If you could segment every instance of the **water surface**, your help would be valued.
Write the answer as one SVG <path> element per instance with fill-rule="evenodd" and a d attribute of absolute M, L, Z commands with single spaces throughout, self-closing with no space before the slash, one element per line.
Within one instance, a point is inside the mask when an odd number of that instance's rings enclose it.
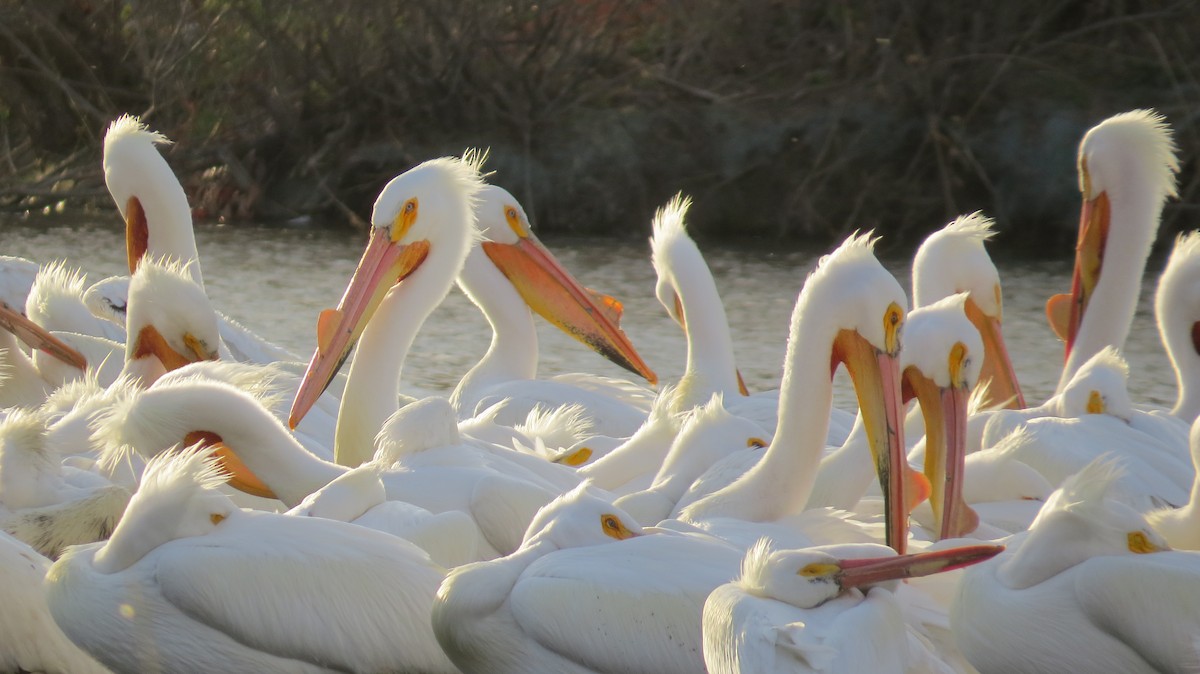
<path fill-rule="evenodd" d="M 215 307 L 307 361 L 315 344 L 315 320 L 319 310 L 336 305 L 365 245 L 366 235 L 342 230 L 201 224 L 195 230 L 207 288 Z M 826 250 L 741 248 L 723 244 L 701 245 L 721 293 L 732 330 L 740 370 L 751 390 L 778 388 L 790 313 L 805 277 Z M 623 244 L 593 239 L 550 239 L 543 241 L 584 284 L 619 298 L 625 305 L 624 329 L 662 382 L 679 378 L 685 362 L 683 335 L 654 298 L 655 277 L 646 240 Z M 1070 290 L 1070 250 L 1054 261 L 998 260 L 1004 290 L 1006 339 L 1028 402 L 1042 401 L 1052 393 L 1062 365 L 1062 348 L 1046 324 L 1042 307 L 1050 294 Z M 479 311 L 455 288 L 422 329 L 403 370 L 404 390 L 415 395 L 448 391 L 487 348 L 490 330 Z M 84 270 L 92 280 L 126 272 L 122 223 L 32 221 L 0 222 L 0 254 L 22 256 L 44 263 L 60 258 Z M 1136 402 L 1160 405 L 1174 403 L 1175 382 L 1156 330 L 1152 312 L 1152 288 L 1163 263 L 1153 261 L 1125 353 L 1131 364 L 1130 390 Z M 625 373 L 539 319 L 542 375 L 580 371 L 623 377 Z M 896 258 L 884 262 L 908 288 L 909 260 Z M 838 404 L 852 406 L 852 398 L 839 374 Z"/>

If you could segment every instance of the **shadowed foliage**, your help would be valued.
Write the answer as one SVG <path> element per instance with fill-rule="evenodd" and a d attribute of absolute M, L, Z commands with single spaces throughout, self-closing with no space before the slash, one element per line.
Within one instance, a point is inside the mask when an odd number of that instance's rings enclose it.
<path fill-rule="evenodd" d="M 0 209 L 37 209 L 64 199 L 105 205 L 100 156 L 102 129 L 121 112 L 133 112 L 177 142 L 166 151 L 201 217 L 273 219 L 310 215 L 359 224 L 384 181 L 421 160 L 475 146 L 491 147 L 492 179 L 518 194 L 541 230 L 645 237 L 652 210 L 680 189 L 695 196 L 690 225 L 700 235 L 835 238 L 857 228 L 877 228 L 893 242 L 920 237 L 959 213 L 983 209 L 999 221 L 1002 244 L 1070 244 L 1076 222 L 1075 146 L 1087 128 L 1110 114 L 1137 107 L 1157 107 L 1173 124 L 1184 162 L 1179 203 L 1168 207 L 1165 230 L 1194 228 L 1198 177 L 1190 168 L 1200 146 L 1200 11 L 1189 1 L 1052 0 L 953 4 L 934 0 L 812 2 L 700 0 L 419 0 L 340 3 L 321 0 L 190 0 L 160 3 L 107 0 L 7 0 L 0 4 Z"/>

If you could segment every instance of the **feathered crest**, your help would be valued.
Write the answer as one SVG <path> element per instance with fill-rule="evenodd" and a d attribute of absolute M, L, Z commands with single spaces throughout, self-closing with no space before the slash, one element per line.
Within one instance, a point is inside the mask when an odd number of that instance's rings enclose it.
<path fill-rule="evenodd" d="M 48 449 L 45 442 L 46 434 L 45 419 L 38 411 L 12 408 L 0 424 L 0 474 L 7 473 L 6 469 L 13 461 L 25 465 L 32 465 L 38 472 L 47 471 L 57 472 L 59 458 L 56 453 Z"/>
<path fill-rule="evenodd" d="M 168 372 L 157 380 L 155 386 L 159 388 L 190 382 L 219 382 L 228 384 L 254 398 L 264 407 L 270 410 L 275 410 L 285 404 L 290 404 L 291 389 L 288 384 L 280 381 L 294 376 L 287 372 L 277 363 L 260 364 L 218 360 L 216 361 L 199 361 Z"/>
<path fill-rule="evenodd" d="M 68 267 L 65 260 L 56 260 L 41 267 L 30 290 L 30 295 L 47 295 L 56 294 L 78 297 L 84 294 L 85 276 L 82 270 L 78 268 Z"/>
<path fill-rule="evenodd" d="M 171 145 L 172 141 L 162 134 L 151 130 L 135 115 L 125 114 L 113 121 L 107 129 L 104 140 L 104 152 L 108 153 L 110 145 L 126 138 L 142 138 L 153 144 Z"/>
<path fill-rule="evenodd" d="M 1163 274 L 1164 277 L 1184 267 L 1200 263 L 1200 229 L 1190 232 L 1182 233 L 1177 236 L 1174 245 Z"/>
<path fill-rule="evenodd" d="M 523 423 L 516 426 L 516 430 L 528 436 L 542 440 L 546 446 L 554 448 L 569 447 L 582 440 L 591 433 L 594 425 L 583 406 L 576 404 L 563 405 L 547 408 L 539 404 L 534 406 Z"/>
<path fill-rule="evenodd" d="M 1146 169 L 1158 173 L 1150 178 L 1150 182 L 1161 189 L 1162 197 L 1177 196 L 1176 175 L 1179 171 L 1178 148 L 1173 138 L 1172 129 L 1163 115 L 1152 109 L 1139 109 L 1112 116 L 1089 130 L 1080 145 L 1079 158 L 1081 163 L 1093 146 L 1112 139 L 1125 151 L 1136 152 L 1146 163 Z M 1085 173 L 1080 170 L 1080 189 L 1086 196 Z"/>
<path fill-rule="evenodd" d="M 863 232 L 854 232 L 835 250 L 821 257 L 818 261 L 816 269 L 811 273 L 805 285 L 822 276 L 839 264 L 870 258 L 874 259 L 874 248 L 881 237 L 875 236 L 873 230 Z"/>
<path fill-rule="evenodd" d="M 739 578 L 735 581 L 737 585 L 748 593 L 758 596 L 765 595 L 769 571 L 769 563 L 771 555 L 774 552 L 771 539 L 767 537 L 762 537 L 748 550 L 742 561 L 740 574 Z"/>
<path fill-rule="evenodd" d="M 942 235 L 973 239 L 983 242 L 989 241 L 995 235 L 994 220 L 986 216 L 980 211 L 976 211 L 970 214 L 960 215 L 941 230 Z"/>
<path fill-rule="evenodd" d="M 712 423 L 716 423 L 733 416 L 725 407 L 722 393 L 716 391 L 705 404 L 694 407 L 691 411 L 686 413 L 679 432 L 680 436 L 689 435 L 695 427 L 702 427 Z"/>
<path fill-rule="evenodd" d="M 189 285 L 198 286 L 193 277 L 192 268 L 195 264 L 195 260 L 184 261 L 174 257 L 166 256 L 157 256 L 146 255 L 141 261 L 130 282 L 129 296 L 135 295 L 135 288 L 143 286 L 157 287 L 161 284 L 168 283 L 178 284 L 185 283 Z"/>
<path fill-rule="evenodd" d="M 677 194 L 664 206 L 657 209 L 652 222 L 652 236 L 650 240 L 652 251 L 652 263 L 656 270 L 660 270 L 671 247 L 677 242 L 682 240 L 691 241 L 686 232 L 685 217 L 692 203 L 691 197 L 684 196 L 682 192 Z"/>
<path fill-rule="evenodd" d="M 457 444 L 461 441 L 456 412 L 445 397 L 434 396 L 410 403 L 391 415 L 384 423 L 374 441 L 377 449 L 373 459 L 390 465 L 407 455 L 433 448 Z"/>
<path fill-rule="evenodd" d="M 225 484 L 230 477 L 220 469 L 219 460 L 201 447 L 196 446 L 160 453 L 149 460 L 143 473 L 138 491 L 139 503 L 145 503 L 147 499 L 152 499 L 164 494 L 190 493 L 197 490 L 215 489 Z"/>
<path fill-rule="evenodd" d="M 1068 477 L 1049 498 L 1031 525 L 1031 529 L 1053 512 L 1069 512 L 1098 527 L 1109 526 L 1109 494 L 1115 482 L 1124 472 L 1112 455 L 1102 455 L 1089 463 L 1076 473 Z"/>
<path fill-rule="evenodd" d="M 1118 375 L 1122 384 L 1127 382 L 1129 374 L 1129 365 L 1127 361 L 1121 354 L 1119 349 L 1112 345 L 1107 345 L 1082 365 L 1067 386 L 1069 388 L 1078 381 L 1083 382 L 1086 378 L 1095 376 L 1098 370 L 1107 370 Z"/>

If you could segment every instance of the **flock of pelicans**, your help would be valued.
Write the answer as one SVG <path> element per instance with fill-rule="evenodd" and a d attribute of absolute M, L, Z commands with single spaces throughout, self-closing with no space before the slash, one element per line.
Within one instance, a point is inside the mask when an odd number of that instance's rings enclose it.
<path fill-rule="evenodd" d="M 1117 114 L 1089 131 L 1079 147 L 1078 168 L 1083 202 L 1072 292 L 1051 298 L 1046 315 L 1065 344 L 1065 363 L 1056 395 L 1033 407 L 1022 397 L 1003 339 L 1001 281 L 984 248 L 992 223 L 978 213 L 957 219 L 922 243 L 914 262 L 911 312 L 903 286 L 875 259 L 871 235 L 854 235 L 821 260 L 798 291 L 779 391 L 748 393 L 733 358 L 730 330 L 710 270 L 684 229 L 688 200 L 675 198 L 655 215 L 652 260 L 658 276 L 655 294 L 686 339 L 684 375 L 656 390 L 643 383 L 579 374 L 538 379 L 534 312 L 654 386 L 658 382 L 619 326 L 621 305 L 579 284 L 533 234 L 519 203 L 505 189 L 485 184 L 477 152 L 426 161 L 389 181 L 375 203 L 368 246 L 337 308 L 316 315 L 316 348 L 307 366 L 217 313 L 206 297 L 186 196 L 155 145 L 166 141 L 134 118 L 122 117 L 108 131 L 104 143 L 105 180 L 126 225 L 130 275 L 85 286 L 81 271 L 8 257 L 0 276 L 0 670 L 29 672 L 1183 672 L 1200 670 L 1200 491 L 1192 456 L 1200 451 L 1200 233 L 1180 236 L 1157 287 L 1156 314 L 1165 347 L 1178 375 L 1179 403 L 1172 410 L 1136 406 L 1125 389 L 1128 369 L 1119 354 L 1132 320 L 1148 255 L 1179 166 L 1168 125 L 1151 111 Z M 486 354 L 449 396 L 412 400 L 402 394 L 401 369 L 418 329 L 456 283 L 485 314 L 495 333 Z M 857 415 L 832 408 L 833 372 L 844 366 L 858 399 Z"/>

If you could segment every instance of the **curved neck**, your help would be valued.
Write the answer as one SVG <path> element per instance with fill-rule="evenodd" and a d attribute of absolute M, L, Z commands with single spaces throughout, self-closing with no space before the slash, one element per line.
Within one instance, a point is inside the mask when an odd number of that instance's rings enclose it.
<path fill-rule="evenodd" d="M 186 417 L 181 421 L 186 426 L 176 435 L 198 430 L 211 432 L 220 436 L 224 444 L 290 508 L 296 506 L 309 494 L 318 490 L 347 471 L 344 467 L 322 460 L 309 452 L 264 408 L 239 400 L 232 404 L 192 404 L 186 406 Z"/>
<path fill-rule="evenodd" d="M 1200 354 L 1193 336 L 1195 332 L 1195 324 L 1190 322 L 1186 313 L 1181 313 L 1182 304 L 1171 301 L 1171 297 L 1162 297 L 1156 304 L 1157 323 L 1162 343 L 1172 365 L 1177 385 L 1177 401 L 1171 411 L 1172 415 L 1191 424 L 1200 414 L 1200 391 L 1197 386 L 1200 381 Z"/>
<path fill-rule="evenodd" d="M 387 293 L 362 333 L 348 374 L 339 412 L 335 437 L 335 454 L 340 464 L 353 467 L 370 460 L 374 453 L 374 439 L 388 417 L 398 410 L 398 398 L 403 364 L 421 326 L 446 295 L 452 282 L 452 274 L 460 267 L 458 261 L 452 259 L 453 245 L 431 246 L 428 257 L 417 270 Z"/>
<path fill-rule="evenodd" d="M 157 258 L 165 257 L 191 263 L 189 268 L 192 278 L 203 287 L 203 282 L 194 232 L 193 221 L 186 195 L 181 185 L 165 162 L 161 160 L 162 170 L 142 172 L 136 193 L 144 211 L 147 225 L 147 255 Z"/>
<path fill-rule="evenodd" d="M 1065 365 L 1056 391 L 1061 392 L 1081 366 L 1104 347 L 1111 345 L 1123 350 L 1132 322 L 1140 293 L 1146 262 L 1158 229 L 1162 203 L 1152 191 L 1132 181 L 1121 186 L 1120 191 L 1110 190 L 1110 226 L 1099 277 L 1081 322 L 1074 346 Z"/>
<path fill-rule="evenodd" d="M 538 358 L 538 345 L 536 328 L 531 311 L 514 287 L 491 261 L 481 247 L 474 246 L 457 280 L 461 289 L 482 312 L 492 328 L 492 338 L 488 350 L 478 363 L 461 379 L 450 399 L 459 415 L 471 415 L 477 403 L 487 388 L 507 381 L 533 379 L 537 376 Z"/>
<path fill-rule="evenodd" d="M 833 382 L 829 373 L 832 345 L 837 331 L 831 325 L 798 323 L 793 328 L 784 365 L 784 374 L 780 389 L 777 430 L 762 459 L 733 483 L 688 508 L 687 517 L 733 517 L 753 521 L 772 521 L 803 510 L 811 493 L 827 434 L 833 397 Z M 812 305 L 808 302 L 795 308 L 802 318 L 805 307 Z"/>
<path fill-rule="evenodd" d="M 721 299 L 710 271 L 702 258 L 697 255 L 694 259 L 680 260 L 671 265 L 675 273 L 676 291 L 685 317 L 687 345 L 687 360 L 676 398 L 677 409 L 686 409 L 706 403 L 713 394 L 719 392 L 730 398 L 740 395 L 731 333 Z"/>

